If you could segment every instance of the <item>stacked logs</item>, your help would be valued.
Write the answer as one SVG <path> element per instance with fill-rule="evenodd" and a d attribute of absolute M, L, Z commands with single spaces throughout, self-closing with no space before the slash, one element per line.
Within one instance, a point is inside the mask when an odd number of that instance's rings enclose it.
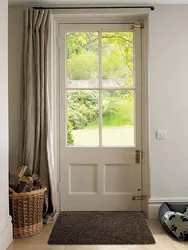
<path fill-rule="evenodd" d="M 27 168 L 26 166 L 18 167 L 16 173 L 12 172 L 9 172 L 9 190 L 12 192 L 20 193 L 25 192 L 30 192 L 36 190 L 38 190 L 42 188 L 43 184 L 39 176 L 35 174 L 34 174 L 31 176 L 24 176 L 24 174 Z"/>

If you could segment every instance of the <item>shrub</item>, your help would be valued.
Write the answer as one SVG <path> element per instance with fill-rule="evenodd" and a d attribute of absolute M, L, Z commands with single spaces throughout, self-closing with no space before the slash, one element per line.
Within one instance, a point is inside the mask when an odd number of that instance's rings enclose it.
<path fill-rule="evenodd" d="M 82 129 L 87 126 L 91 124 L 97 126 L 97 120 L 99 115 L 98 100 L 98 95 L 97 91 L 70 91 L 67 96 L 68 100 L 68 114 L 69 118 L 68 125 L 68 145 L 74 145 L 74 139 L 72 134 L 72 130 Z M 115 126 L 134 125 L 134 106 L 133 97 L 131 93 L 122 94 L 121 92 L 111 91 L 105 93 L 102 105 L 103 107 L 103 126 Z"/>
<path fill-rule="evenodd" d="M 74 139 L 72 133 L 72 123 L 71 125 L 70 121 L 68 121 L 68 125 L 66 126 L 68 126 L 67 131 L 68 129 L 67 141 L 68 139 L 68 144 L 69 146 L 74 145 Z"/>
<path fill-rule="evenodd" d="M 93 122 L 98 118 L 98 96 L 97 92 L 91 91 L 75 91 L 73 92 L 69 92 L 68 97 L 68 106 L 69 120 L 72 126 L 72 129 L 76 130 L 77 129 L 81 129 Z"/>

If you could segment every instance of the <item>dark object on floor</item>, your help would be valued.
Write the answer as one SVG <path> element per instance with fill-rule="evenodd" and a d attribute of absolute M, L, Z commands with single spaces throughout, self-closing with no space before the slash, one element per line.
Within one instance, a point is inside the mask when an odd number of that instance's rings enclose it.
<path fill-rule="evenodd" d="M 48 244 L 57 245 L 90 245 L 103 244 L 107 245 L 118 244 L 154 244 L 155 241 L 150 231 L 146 222 L 144 214 L 140 212 L 61 212 L 58 217 L 51 234 L 49 239 Z"/>
<path fill-rule="evenodd" d="M 188 205 L 188 204 L 174 203 L 165 203 L 167 202 L 163 203 L 159 209 L 158 217 L 160 222 L 161 222 L 161 224 L 166 231 L 173 237 L 175 237 L 175 236 L 166 224 L 164 220 L 164 217 L 165 213 L 169 211 L 178 212 L 182 214 L 185 212 L 186 208 Z"/>

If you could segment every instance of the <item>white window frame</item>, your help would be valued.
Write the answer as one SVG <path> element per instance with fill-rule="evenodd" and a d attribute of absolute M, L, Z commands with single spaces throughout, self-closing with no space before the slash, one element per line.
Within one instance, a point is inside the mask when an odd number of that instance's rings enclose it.
<path fill-rule="evenodd" d="M 137 133 L 139 136 L 141 133 L 140 128 L 136 126 L 136 122 L 137 118 L 140 119 L 141 118 L 137 116 L 140 114 L 140 99 L 136 98 L 136 93 L 139 93 L 138 96 L 141 96 L 141 87 L 137 85 L 135 81 L 133 86 L 129 87 L 125 86 L 126 87 L 104 88 L 102 85 L 102 55 L 101 46 L 99 46 L 98 56 L 99 54 L 98 63 L 99 69 L 99 83 L 98 87 L 92 88 L 71 88 L 67 86 L 65 80 L 67 72 L 66 71 L 67 66 L 65 62 L 65 68 L 64 65 L 64 61 L 66 57 L 64 53 L 62 54 L 63 59 L 63 63 L 61 58 L 59 59 L 61 66 L 61 83 L 63 83 L 61 93 L 70 90 L 90 90 L 94 91 L 95 90 L 99 92 L 99 132 L 99 145 L 89 146 L 75 145 L 77 146 L 69 146 L 67 143 L 67 126 L 63 131 L 62 135 L 65 140 L 65 147 L 116 147 L 123 148 L 139 146 L 140 142 L 137 137 Z M 106 90 L 113 91 L 113 90 L 120 91 L 134 91 L 134 119 L 135 123 L 134 128 L 134 145 L 128 145 L 126 144 L 118 146 L 119 145 L 103 145 L 102 140 L 102 128 L 103 130 L 102 121 L 102 91 Z M 83 24 L 65 24 L 65 29 L 63 33 L 67 30 L 72 31 L 80 31 L 85 32 L 89 30 L 91 32 L 99 32 L 99 45 L 101 42 L 101 33 L 104 32 L 131 32 L 132 30 L 131 25 L 127 24 L 102 24 L 102 28 L 100 24 L 85 24 L 83 28 Z M 67 105 L 66 99 L 63 105 L 64 109 L 63 114 L 63 120 L 61 124 L 68 124 L 66 119 L 68 110 Z M 140 43 L 136 44 L 135 41 L 135 32 L 133 32 L 134 48 L 134 56 L 136 51 L 135 50 L 140 48 Z M 66 48 L 66 42 L 61 35 L 65 34 L 59 34 L 60 39 L 59 44 L 62 43 L 61 46 Z M 134 67 L 136 67 L 136 63 L 134 60 Z M 137 70 L 138 75 L 141 73 Z M 63 99 L 67 98 L 65 95 Z"/>
<path fill-rule="evenodd" d="M 51 99 L 52 124 L 53 132 L 54 152 L 55 166 L 55 170 L 58 198 L 58 210 L 60 210 L 60 194 L 59 190 L 60 178 L 60 140 L 59 142 L 60 129 L 59 125 L 60 100 L 59 96 L 60 90 L 58 74 L 57 73 L 59 70 L 57 63 L 58 47 L 58 28 L 59 24 L 72 24 L 103 23 L 111 23 L 116 24 L 120 23 L 129 24 L 140 23 L 140 22 L 144 25 L 144 29 L 142 29 L 142 151 L 143 155 L 142 164 L 142 195 L 146 195 L 147 199 L 142 203 L 142 209 L 148 217 L 148 200 L 150 196 L 150 184 L 149 167 L 150 169 L 149 160 L 149 91 L 149 87 L 148 64 L 149 63 L 148 56 L 148 36 L 149 10 L 128 10 L 91 10 L 88 15 L 88 10 L 69 10 L 53 11 L 52 16 L 52 22 L 51 27 L 52 33 L 51 46 L 51 50 L 50 54 L 51 58 L 50 73 L 51 83 L 50 87 Z"/>

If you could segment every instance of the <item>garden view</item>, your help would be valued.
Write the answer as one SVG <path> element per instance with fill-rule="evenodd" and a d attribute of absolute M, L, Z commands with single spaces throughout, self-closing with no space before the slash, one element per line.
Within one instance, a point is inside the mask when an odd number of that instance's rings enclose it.
<path fill-rule="evenodd" d="M 72 32 L 67 34 L 67 92 L 68 114 L 68 146 L 99 146 L 99 141 L 104 146 L 134 146 L 134 90 L 126 90 L 126 88 L 134 88 L 133 61 L 133 32 Z M 98 131 L 101 124 L 101 133 Z M 101 106 L 101 112 L 99 108 Z M 100 121 L 100 116 L 102 120 Z"/>

